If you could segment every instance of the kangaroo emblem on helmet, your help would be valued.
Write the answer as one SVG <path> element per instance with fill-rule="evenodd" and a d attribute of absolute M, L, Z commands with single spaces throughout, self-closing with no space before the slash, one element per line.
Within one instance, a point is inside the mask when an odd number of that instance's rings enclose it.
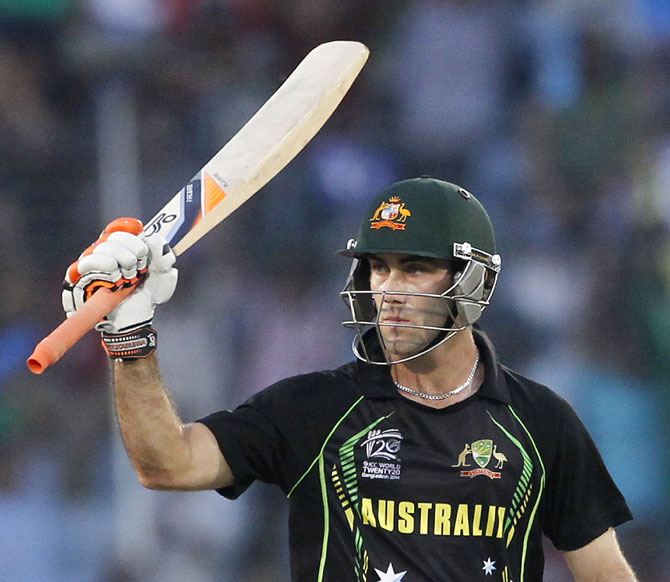
<path fill-rule="evenodd" d="M 405 229 L 405 222 L 408 216 L 411 216 L 411 211 L 405 207 L 405 203 L 401 202 L 400 197 L 394 197 L 389 198 L 388 202 L 383 202 L 376 210 L 373 216 L 369 221 L 373 223 L 370 228 L 378 229 L 384 227 L 388 227 L 394 229 Z"/>

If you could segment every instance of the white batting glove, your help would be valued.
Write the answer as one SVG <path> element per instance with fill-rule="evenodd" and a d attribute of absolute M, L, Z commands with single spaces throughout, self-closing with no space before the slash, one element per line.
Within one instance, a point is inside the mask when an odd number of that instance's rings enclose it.
<path fill-rule="evenodd" d="M 141 235 L 134 241 L 128 241 L 131 245 L 141 241 L 149 252 L 145 255 L 136 255 L 137 264 L 135 268 L 136 272 L 141 273 L 143 263 L 149 266 L 137 289 L 117 307 L 107 315 L 105 319 L 96 325 L 96 330 L 108 333 L 125 333 L 152 324 L 155 306 L 167 302 L 172 296 L 176 287 L 179 272 L 173 266 L 176 259 L 174 253 L 163 237 L 155 235 L 146 239 Z M 116 244 L 120 243 L 117 236 L 127 233 L 114 233 L 102 246 L 109 243 Z M 122 273 L 126 279 L 126 275 L 121 268 Z M 130 274 L 132 280 L 132 267 Z"/>
<path fill-rule="evenodd" d="M 96 325 L 96 329 L 107 334 L 126 334 L 151 325 L 156 305 L 166 302 L 171 298 L 177 283 L 177 271 L 173 266 L 176 257 L 163 237 L 156 235 L 146 238 L 140 229 L 140 234 L 121 231 L 106 233 L 75 262 L 67 269 L 61 301 L 68 318 L 100 287 L 106 287 L 113 290 L 137 284 L 137 289 L 116 308 Z"/>

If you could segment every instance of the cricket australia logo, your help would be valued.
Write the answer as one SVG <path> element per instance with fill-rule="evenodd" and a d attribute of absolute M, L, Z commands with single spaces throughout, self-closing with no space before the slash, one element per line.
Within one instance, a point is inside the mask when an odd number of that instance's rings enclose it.
<path fill-rule="evenodd" d="M 469 467 L 474 465 L 467 462 L 470 455 L 478 468 L 470 470 L 461 470 L 460 476 L 472 478 L 481 475 L 487 476 L 491 479 L 497 479 L 501 478 L 501 471 L 493 471 L 487 468 L 492 458 L 495 459 L 494 469 L 502 469 L 508 458 L 502 453 L 497 451 L 497 447 L 491 439 L 481 439 L 471 443 L 466 443 L 458 458 L 458 462 L 451 467 Z"/>
<path fill-rule="evenodd" d="M 399 197 L 394 196 L 389 198 L 388 202 L 383 202 L 376 210 L 373 216 L 370 220 L 372 229 L 378 229 L 386 227 L 396 230 L 404 230 L 406 227 L 405 221 L 411 215 L 411 211 L 405 207 L 405 203 L 403 203 Z"/>
<path fill-rule="evenodd" d="M 399 479 L 401 470 L 400 459 L 398 455 L 403 437 L 398 429 L 389 429 L 385 430 L 373 429 L 368 432 L 367 438 L 359 445 L 365 449 L 366 459 L 363 463 L 362 477 L 373 479 Z"/>

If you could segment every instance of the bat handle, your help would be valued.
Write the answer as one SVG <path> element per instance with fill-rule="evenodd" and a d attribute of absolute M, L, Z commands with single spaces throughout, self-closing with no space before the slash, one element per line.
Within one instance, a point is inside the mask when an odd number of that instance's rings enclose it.
<path fill-rule="evenodd" d="M 41 374 L 48 367 L 55 363 L 106 315 L 134 291 L 135 287 L 122 288 L 113 292 L 105 288 L 98 289 L 91 298 L 78 310 L 38 343 L 33 352 L 26 362 L 30 371 L 36 374 Z"/>

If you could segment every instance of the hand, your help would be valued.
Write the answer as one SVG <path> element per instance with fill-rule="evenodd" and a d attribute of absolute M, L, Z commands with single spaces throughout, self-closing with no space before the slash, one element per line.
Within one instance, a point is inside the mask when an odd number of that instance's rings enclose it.
<path fill-rule="evenodd" d="M 112 290 L 136 285 L 137 289 L 95 327 L 99 331 L 113 334 L 126 333 L 152 324 L 155 305 L 169 301 L 177 284 L 177 271 L 173 266 L 176 257 L 165 240 L 157 235 L 146 238 L 142 232 L 141 222 L 131 219 L 118 219 L 107 226 L 99 239 L 80 256 L 66 271 L 62 301 L 66 314 L 69 318 L 101 286 Z"/>

